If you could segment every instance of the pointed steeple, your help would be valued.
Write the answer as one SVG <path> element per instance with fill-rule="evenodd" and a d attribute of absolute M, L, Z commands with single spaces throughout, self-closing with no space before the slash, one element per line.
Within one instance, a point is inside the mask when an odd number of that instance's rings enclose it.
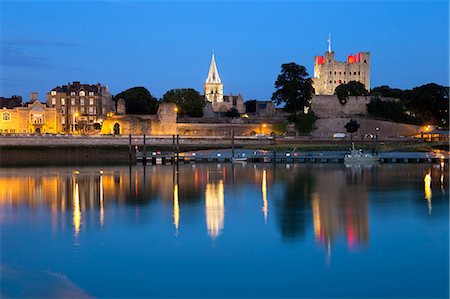
<path fill-rule="evenodd" d="M 215 61 L 214 55 L 214 51 L 213 50 L 212 57 L 212 58 L 209 70 L 208 76 L 206 80 L 207 85 L 208 84 L 212 83 L 214 84 L 221 83 L 221 79 L 220 79 Z"/>

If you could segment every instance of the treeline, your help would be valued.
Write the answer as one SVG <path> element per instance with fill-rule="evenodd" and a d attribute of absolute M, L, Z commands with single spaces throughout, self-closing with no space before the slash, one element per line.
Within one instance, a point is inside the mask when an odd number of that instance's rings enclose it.
<path fill-rule="evenodd" d="M 369 114 L 376 117 L 394 121 L 421 125 L 430 124 L 434 124 L 448 129 L 449 113 L 449 87 L 442 86 L 434 83 L 430 83 L 411 89 L 404 90 L 387 86 L 381 86 L 373 88 L 371 92 L 372 100 L 367 106 Z M 393 100 L 381 100 L 381 97 L 394 98 Z"/>
<path fill-rule="evenodd" d="M 203 108 L 207 101 L 195 90 L 190 88 L 180 89 L 173 89 L 166 92 L 161 99 L 158 99 L 152 95 L 145 87 L 133 87 L 122 92 L 113 97 L 116 104 L 119 99 L 123 99 L 125 103 L 126 114 L 156 114 L 160 103 L 164 102 L 175 103 L 178 109 L 178 113 L 180 116 L 187 115 L 194 117 L 201 117 L 203 114 Z"/>

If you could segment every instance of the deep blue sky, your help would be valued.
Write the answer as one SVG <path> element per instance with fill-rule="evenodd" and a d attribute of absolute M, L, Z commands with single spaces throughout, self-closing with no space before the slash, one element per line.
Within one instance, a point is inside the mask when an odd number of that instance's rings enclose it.
<path fill-rule="evenodd" d="M 327 33 L 332 32 L 333 48 L 337 60 L 345 60 L 347 55 L 362 51 L 370 51 L 372 56 L 371 65 L 372 87 L 385 84 L 393 87 L 408 88 L 431 82 L 448 85 L 449 75 L 449 9 L 447 1 L 391 1 L 313 2 L 309 1 L 273 2 L 238 1 L 230 2 L 164 2 L 142 1 L 136 2 L 114 1 L 1 1 L 1 57 L 0 96 L 21 95 L 27 99 L 29 91 L 38 91 L 41 101 L 45 99 L 45 94 L 54 87 L 73 81 L 107 84 L 114 95 L 133 86 L 146 86 L 154 96 L 161 97 L 168 89 L 190 87 L 203 93 L 203 83 L 206 78 L 211 56 L 211 50 L 215 50 L 219 72 L 224 85 L 224 94 L 241 92 L 245 99 L 270 99 L 281 64 L 293 61 L 307 67 L 309 74 L 313 77 L 313 57 L 327 51 Z"/>

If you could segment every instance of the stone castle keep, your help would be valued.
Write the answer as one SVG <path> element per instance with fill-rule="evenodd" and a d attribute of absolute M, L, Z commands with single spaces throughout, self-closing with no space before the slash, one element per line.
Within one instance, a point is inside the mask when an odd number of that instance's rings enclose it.
<path fill-rule="evenodd" d="M 314 74 L 313 85 L 316 95 L 333 95 L 336 87 L 341 84 L 345 84 L 351 81 L 357 81 L 363 83 L 366 89 L 370 90 L 370 52 L 359 52 L 353 55 L 349 55 L 346 62 L 339 62 L 334 59 L 334 53 L 329 47 L 329 51 L 325 52 L 324 56 L 315 56 L 314 61 Z"/>

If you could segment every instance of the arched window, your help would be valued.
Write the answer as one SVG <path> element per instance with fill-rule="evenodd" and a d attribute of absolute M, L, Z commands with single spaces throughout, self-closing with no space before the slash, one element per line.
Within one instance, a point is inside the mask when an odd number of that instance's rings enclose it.
<path fill-rule="evenodd" d="M 79 96 L 85 96 L 85 91 L 80 91 L 79 94 Z"/>
<path fill-rule="evenodd" d="M 356 75 L 356 72 L 354 72 L 354 75 Z"/>
<path fill-rule="evenodd" d="M 115 123 L 113 129 L 114 135 L 119 135 L 120 133 L 120 125 L 117 123 Z"/>
<path fill-rule="evenodd" d="M 3 113 L 2 118 L 4 121 L 10 121 L 11 119 L 11 114 L 7 112 L 5 113 Z"/>

